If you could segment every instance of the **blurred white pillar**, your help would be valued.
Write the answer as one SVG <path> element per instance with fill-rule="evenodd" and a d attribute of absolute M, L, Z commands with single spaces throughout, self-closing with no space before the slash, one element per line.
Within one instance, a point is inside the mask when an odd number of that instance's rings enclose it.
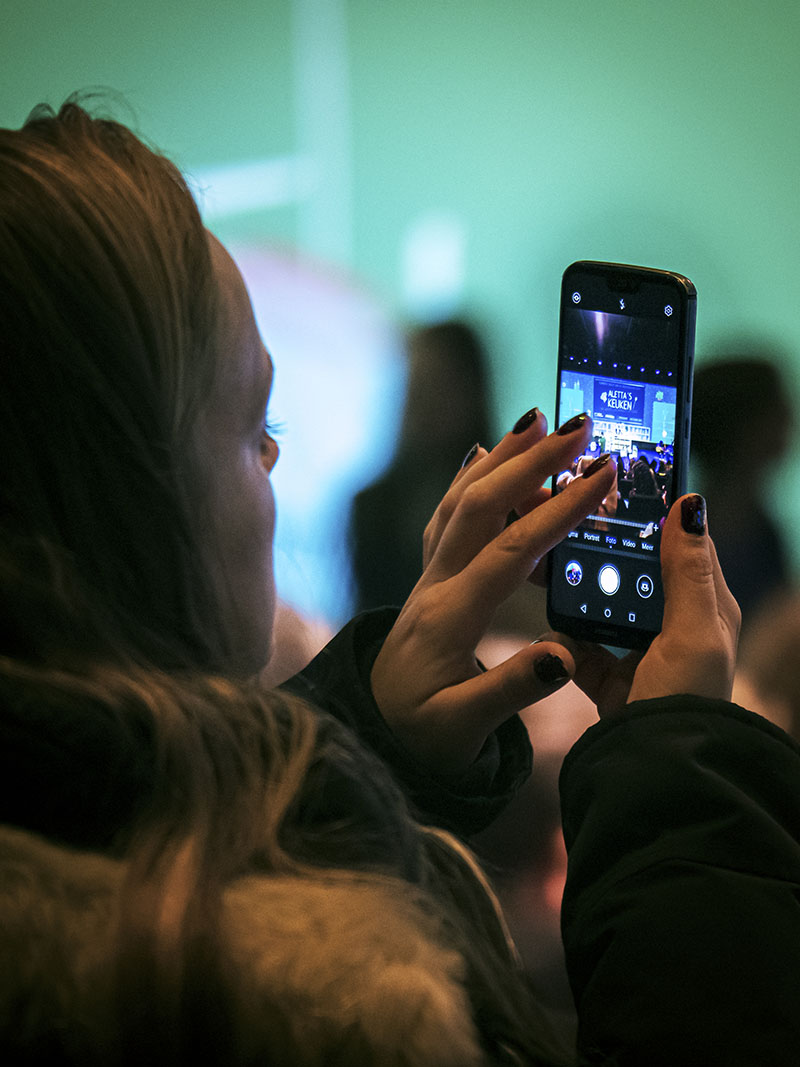
<path fill-rule="evenodd" d="M 301 248 L 319 258 L 350 267 L 353 257 L 352 158 L 349 57 L 345 0 L 292 0 L 293 47 L 294 52 L 296 155 L 310 162 L 314 177 L 308 194 L 298 206 L 298 240 Z"/>

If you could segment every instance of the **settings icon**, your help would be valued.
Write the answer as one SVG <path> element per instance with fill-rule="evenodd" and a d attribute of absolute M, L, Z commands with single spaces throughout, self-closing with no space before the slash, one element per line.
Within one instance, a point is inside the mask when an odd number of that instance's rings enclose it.
<path fill-rule="evenodd" d="M 673 312 L 673 307 L 670 305 L 666 305 L 664 308 L 664 312 L 667 317 L 668 317 L 672 316 Z"/>

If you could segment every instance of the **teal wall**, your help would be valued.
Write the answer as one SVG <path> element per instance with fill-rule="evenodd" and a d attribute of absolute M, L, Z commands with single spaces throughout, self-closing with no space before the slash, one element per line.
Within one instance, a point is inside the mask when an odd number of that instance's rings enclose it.
<path fill-rule="evenodd" d="M 446 208 L 463 216 L 468 226 L 467 288 L 469 296 L 495 320 L 506 361 L 500 385 L 506 422 L 526 399 L 549 398 L 553 377 L 558 283 L 562 269 L 576 258 L 610 259 L 675 269 L 693 278 L 699 291 L 698 345 L 701 350 L 723 331 L 778 334 L 800 355 L 798 256 L 800 249 L 800 138 L 798 134 L 800 7 L 796 3 L 596 2 L 505 0 L 486 2 L 381 4 L 364 0 L 351 5 L 355 150 L 357 185 L 356 245 L 360 269 L 393 291 L 397 279 L 396 254 L 401 230 L 416 213 Z"/>
<path fill-rule="evenodd" d="M 143 131 L 183 165 L 253 158 L 287 151 L 293 142 L 292 55 L 287 46 L 290 33 L 290 0 L 237 0 L 229 5 L 210 0 L 47 0 L 2 0 L 0 7 L 0 118 L 5 126 L 21 123 L 32 104 L 41 100 L 58 103 L 73 90 L 102 85 L 119 91 L 134 109 Z"/>
<path fill-rule="evenodd" d="M 258 235 L 345 267 L 399 315 L 409 310 L 402 263 L 408 238 L 426 222 L 440 220 L 458 236 L 457 274 L 439 304 L 474 309 L 486 324 L 496 353 L 497 400 L 504 425 L 535 402 L 552 415 L 557 294 L 561 270 L 575 258 L 601 258 L 672 268 L 690 276 L 698 286 L 698 358 L 725 334 L 777 337 L 795 356 L 789 372 L 800 373 L 799 196 L 800 7 L 795 0 L 605 0 L 315 0 L 238 0 L 228 5 L 201 0 L 137 0 L 136 4 L 82 0 L 3 0 L 0 9 L 0 124 L 16 125 L 38 99 L 56 102 L 74 88 L 100 83 L 118 89 L 133 107 L 141 130 L 192 171 L 292 155 L 308 163 L 307 185 L 249 213 L 227 213 L 215 227 L 222 236 Z M 800 465 L 795 454 L 783 478 L 782 514 L 797 527 L 800 516 Z M 732 412 L 731 433 L 746 412 Z"/>

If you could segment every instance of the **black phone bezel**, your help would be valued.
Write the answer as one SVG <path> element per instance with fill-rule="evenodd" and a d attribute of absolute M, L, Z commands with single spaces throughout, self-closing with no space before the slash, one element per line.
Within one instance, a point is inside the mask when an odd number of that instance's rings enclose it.
<path fill-rule="evenodd" d="M 620 263 L 581 260 L 573 263 L 563 272 L 560 292 L 556 403 L 556 414 L 559 409 L 561 375 L 563 312 L 571 293 L 580 287 L 579 278 L 590 278 L 593 284 L 602 279 L 608 294 L 608 306 L 597 310 L 612 310 L 620 298 L 641 292 L 641 286 L 667 286 L 675 292 L 680 313 L 679 335 L 680 339 L 676 386 L 676 427 L 673 472 L 672 501 L 686 492 L 691 431 L 691 399 L 696 317 L 696 288 L 688 278 L 675 272 Z M 640 649 L 648 646 L 659 631 L 636 627 L 615 625 L 556 611 L 551 602 L 554 557 L 552 551 L 548 558 L 547 587 L 547 618 L 553 629 L 575 638 L 622 649 Z"/>

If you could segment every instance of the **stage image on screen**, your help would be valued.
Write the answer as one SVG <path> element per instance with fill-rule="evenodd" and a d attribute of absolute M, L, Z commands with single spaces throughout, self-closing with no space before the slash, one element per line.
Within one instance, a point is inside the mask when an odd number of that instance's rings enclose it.
<path fill-rule="evenodd" d="M 603 452 L 613 453 L 617 466 L 617 482 L 599 509 L 581 525 L 581 530 L 613 530 L 628 541 L 656 540 L 667 511 L 671 479 L 677 394 L 668 369 L 654 364 L 652 352 L 663 352 L 663 345 L 655 345 L 654 330 L 664 333 L 664 324 L 600 311 L 574 310 L 570 316 L 575 326 L 566 336 L 572 350 L 562 353 L 558 419 L 559 425 L 578 413 L 587 412 L 593 419 L 594 435 L 585 453 L 557 478 L 556 489 L 561 490 Z"/>
<path fill-rule="evenodd" d="M 599 456 L 610 452 L 615 459 L 617 476 L 600 506 L 551 551 L 549 608 L 557 619 L 582 621 L 593 636 L 606 627 L 611 638 L 620 638 L 624 631 L 633 644 L 659 629 L 663 612 L 659 551 L 662 530 L 680 473 L 673 479 L 678 406 L 684 404 L 678 379 L 683 357 L 680 315 L 675 315 L 670 291 L 610 295 L 607 286 L 584 287 L 579 283 L 565 291 L 560 334 L 557 418 L 560 425 L 584 411 L 593 419 L 593 436 L 583 454 L 556 476 L 554 490 L 561 491 Z"/>

